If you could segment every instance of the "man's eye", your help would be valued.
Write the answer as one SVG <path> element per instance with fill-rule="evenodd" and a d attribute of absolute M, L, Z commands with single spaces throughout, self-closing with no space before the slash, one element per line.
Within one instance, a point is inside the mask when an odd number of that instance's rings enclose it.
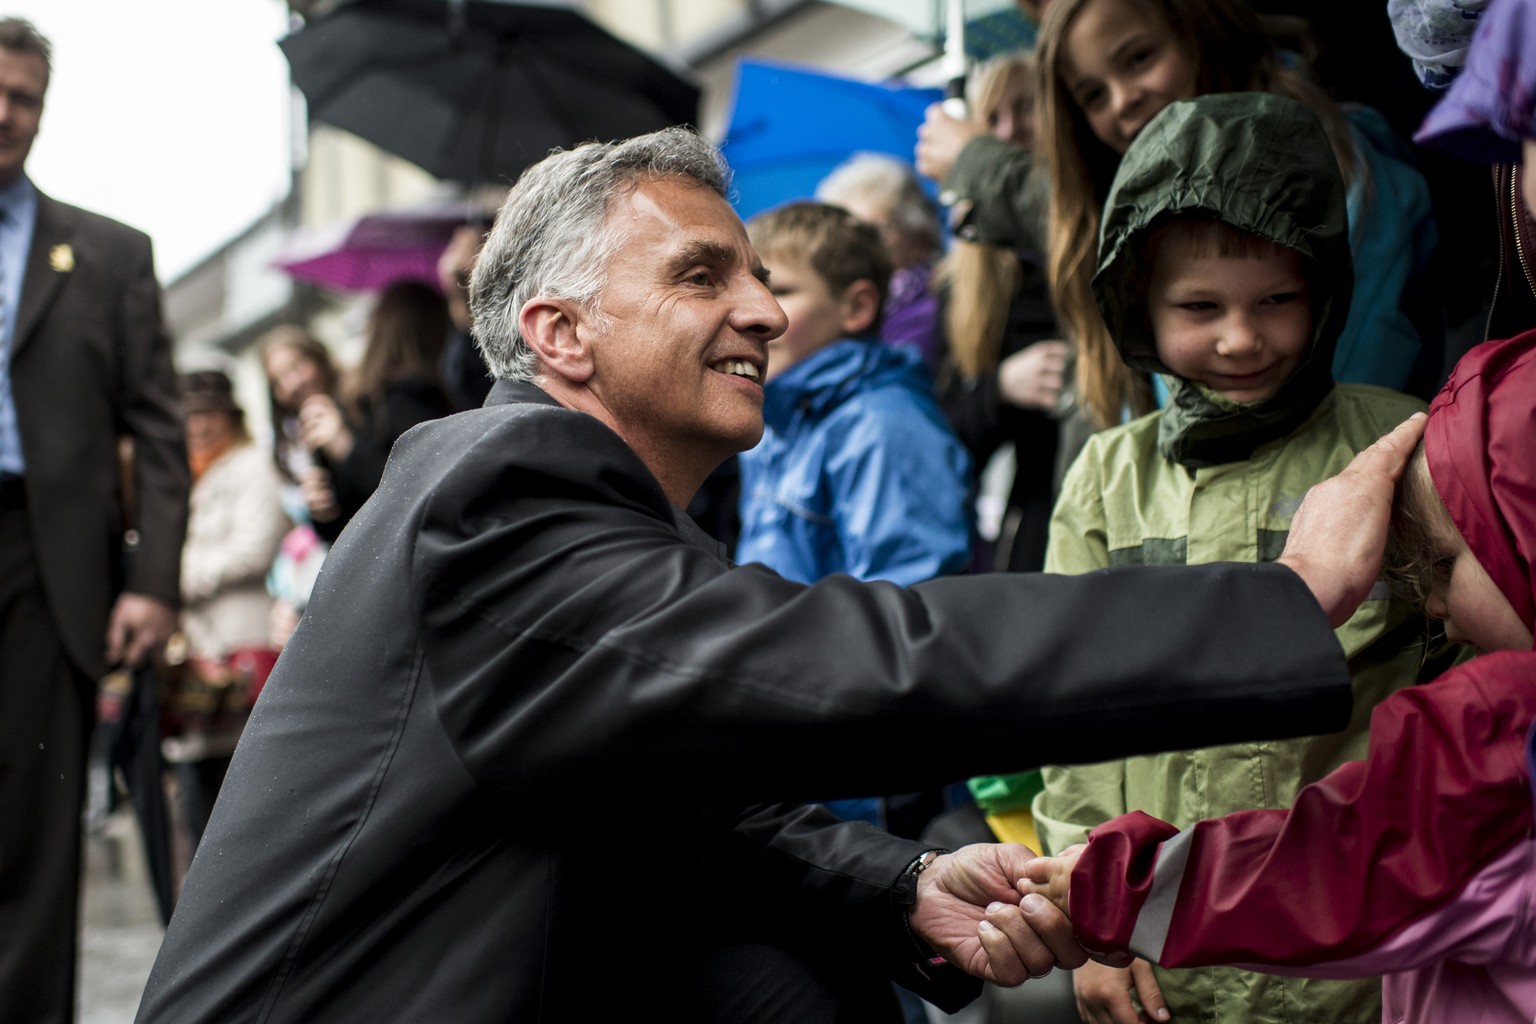
<path fill-rule="evenodd" d="M 708 270 L 699 270 L 691 272 L 684 278 L 687 283 L 703 286 L 711 285 L 714 280 L 714 273 Z"/>
<path fill-rule="evenodd" d="M 1216 308 L 1215 303 L 1208 301 L 1193 301 L 1179 304 L 1178 308 L 1191 313 L 1204 313 L 1212 311 Z"/>
<path fill-rule="evenodd" d="M 1266 302 L 1272 305 L 1282 305 L 1292 303 L 1301 298 L 1301 292 L 1283 292 L 1267 297 Z"/>

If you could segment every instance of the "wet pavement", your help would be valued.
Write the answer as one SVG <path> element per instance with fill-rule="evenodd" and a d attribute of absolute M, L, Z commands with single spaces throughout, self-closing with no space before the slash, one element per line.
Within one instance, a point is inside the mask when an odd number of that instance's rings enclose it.
<path fill-rule="evenodd" d="M 131 1024 L 163 933 L 145 868 L 142 841 L 131 812 L 125 806 L 86 834 L 82 902 L 82 925 L 78 987 L 79 1009 L 78 1024 Z"/>

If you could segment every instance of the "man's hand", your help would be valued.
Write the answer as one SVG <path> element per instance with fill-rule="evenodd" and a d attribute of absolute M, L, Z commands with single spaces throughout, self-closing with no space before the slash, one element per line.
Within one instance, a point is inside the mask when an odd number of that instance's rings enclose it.
<path fill-rule="evenodd" d="M 1312 591 L 1335 628 L 1349 619 L 1370 591 L 1379 575 L 1394 488 L 1425 428 L 1426 417 L 1420 412 L 1355 457 L 1341 473 L 1312 487 L 1293 518 L 1285 548 L 1278 560 L 1296 572 Z"/>
<path fill-rule="evenodd" d="M 958 967 L 971 975 L 1006 986 L 1015 986 L 1032 977 L 1042 977 L 1056 966 L 1072 968 L 1084 963 L 1086 955 L 1073 936 L 1070 921 L 1044 898 L 1030 897 L 1020 906 L 1015 888 L 1034 852 L 1019 844 L 976 844 L 937 858 L 919 877 L 916 901 L 909 914 L 913 931 Z"/>
<path fill-rule="evenodd" d="M 105 656 L 108 667 L 137 667 L 151 654 L 160 649 L 175 630 L 177 619 L 176 611 L 162 601 L 144 594 L 124 593 L 118 597 L 110 615 L 105 643 Z"/>
<path fill-rule="evenodd" d="M 924 123 L 919 127 L 914 162 L 920 174 L 941 183 L 948 175 L 966 144 L 982 133 L 981 129 L 970 121 L 953 118 L 943 111 L 941 103 L 934 103 L 926 109 Z"/>

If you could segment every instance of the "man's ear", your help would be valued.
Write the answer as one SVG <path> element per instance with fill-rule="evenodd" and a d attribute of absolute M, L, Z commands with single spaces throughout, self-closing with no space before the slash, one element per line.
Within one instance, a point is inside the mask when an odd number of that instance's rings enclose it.
<path fill-rule="evenodd" d="M 524 339 L 538 357 L 544 371 L 555 375 L 573 384 L 583 384 L 591 377 L 594 368 L 590 349 L 578 330 L 580 310 L 576 304 L 564 299 L 536 296 L 525 303 L 519 315 L 519 328 Z"/>
<path fill-rule="evenodd" d="M 845 336 L 857 336 L 868 331 L 874 326 L 880 305 L 880 290 L 872 280 L 860 279 L 850 284 L 844 292 L 841 300 L 842 314 L 841 328 Z"/>

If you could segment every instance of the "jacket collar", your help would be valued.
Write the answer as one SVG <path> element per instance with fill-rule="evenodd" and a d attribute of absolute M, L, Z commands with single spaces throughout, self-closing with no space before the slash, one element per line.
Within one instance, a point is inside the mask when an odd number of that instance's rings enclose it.
<path fill-rule="evenodd" d="M 873 381 L 915 372 L 922 364 L 915 354 L 892 348 L 873 338 L 839 340 L 813 353 L 772 379 L 765 387 L 763 413 L 766 426 L 782 433 L 796 415 L 819 416 L 844 401 L 855 391 L 868 387 Z"/>
<path fill-rule="evenodd" d="M 703 531 L 686 512 L 667 501 L 660 487 L 638 456 L 634 456 L 635 463 L 644 473 L 660 500 L 659 505 L 664 505 L 670 512 L 672 525 L 680 538 L 692 546 L 708 553 L 722 562 L 729 564 L 726 547 Z M 562 404 L 536 385 L 528 382 L 498 379 L 493 384 L 484 403 L 485 408 L 527 404 L 566 409 Z"/>

